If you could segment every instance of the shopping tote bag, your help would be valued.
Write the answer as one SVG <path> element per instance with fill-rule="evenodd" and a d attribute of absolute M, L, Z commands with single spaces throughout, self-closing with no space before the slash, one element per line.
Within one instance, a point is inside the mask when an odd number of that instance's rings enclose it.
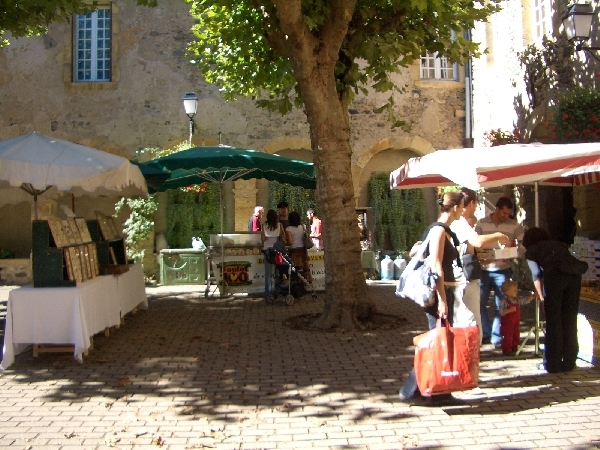
<path fill-rule="evenodd" d="M 477 387 L 480 357 L 478 328 L 474 326 L 461 328 L 451 327 L 447 322 L 443 327 L 439 318 L 436 327 L 428 332 L 414 338 L 415 352 L 414 367 L 419 391 L 425 396 L 469 390 Z"/>

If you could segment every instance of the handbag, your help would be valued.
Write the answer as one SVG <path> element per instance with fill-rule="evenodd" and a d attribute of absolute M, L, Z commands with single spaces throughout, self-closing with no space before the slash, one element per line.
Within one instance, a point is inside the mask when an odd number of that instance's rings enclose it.
<path fill-rule="evenodd" d="M 310 249 L 314 247 L 314 242 L 313 242 L 311 237 L 304 231 L 303 236 L 304 246 L 307 250 Z"/>
<path fill-rule="evenodd" d="M 462 259 L 463 272 L 467 280 L 468 281 L 477 280 L 481 279 L 482 275 L 482 267 L 480 262 L 478 259 L 476 252 L 472 254 L 463 254 Z"/>
<path fill-rule="evenodd" d="M 409 299 L 424 307 L 430 306 L 435 303 L 436 287 L 436 282 L 439 277 L 437 273 L 433 272 L 427 257 L 429 242 L 429 237 L 428 237 L 421 243 L 419 248 L 404 270 L 398 281 L 395 294 L 399 297 Z"/>
<path fill-rule="evenodd" d="M 441 325 L 441 319 L 438 319 L 435 328 L 414 338 L 415 352 L 414 365 L 418 388 L 421 393 L 426 396 L 469 390 L 477 387 L 480 359 L 479 334 L 477 326 L 461 327 L 451 327 L 447 320 L 444 326 Z"/>

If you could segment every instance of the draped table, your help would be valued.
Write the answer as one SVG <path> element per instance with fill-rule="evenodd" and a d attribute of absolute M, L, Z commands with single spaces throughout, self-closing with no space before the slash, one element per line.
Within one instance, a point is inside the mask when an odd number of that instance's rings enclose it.
<path fill-rule="evenodd" d="M 12 290 L 9 294 L 5 329 L 3 359 L 0 365 L 1 370 L 8 368 L 14 361 L 14 357 L 32 344 L 65 344 L 74 346 L 74 357 L 82 363 L 82 356 L 91 346 L 91 336 L 113 326 L 120 326 L 121 317 L 139 305 L 147 308 L 143 274 L 141 265 L 131 265 L 129 271 L 123 274 L 102 276 L 86 281 L 75 287 L 57 288 L 34 288 L 29 285 Z"/>

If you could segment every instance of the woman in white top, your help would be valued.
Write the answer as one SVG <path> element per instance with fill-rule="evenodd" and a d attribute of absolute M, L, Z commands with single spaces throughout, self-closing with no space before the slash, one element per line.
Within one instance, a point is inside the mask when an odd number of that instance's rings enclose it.
<path fill-rule="evenodd" d="M 289 214 L 289 226 L 285 229 L 287 242 L 290 247 L 290 256 L 295 266 L 299 268 L 303 269 L 303 274 L 307 281 L 312 282 L 312 278 L 308 261 L 307 251 L 304 245 L 304 237 L 305 231 L 304 227 L 301 223 L 301 219 L 299 213 L 294 211 Z"/>
<path fill-rule="evenodd" d="M 267 212 L 266 221 L 261 231 L 261 239 L 264 245 L 265 257 L 264 263 L 265 267 L 265 296 L 273 295 L 276 298 L 280 292 L 280 274 L 275 265 L 268 262 L 266 257 L 268 249 L 271 249 L 280 237 L 285 241 L 285 233 L 281 224 L 278 219 L 276 211 L 271 209 Z M 275 286 L 272 286 L 272 275 L 275 268 Z"/>

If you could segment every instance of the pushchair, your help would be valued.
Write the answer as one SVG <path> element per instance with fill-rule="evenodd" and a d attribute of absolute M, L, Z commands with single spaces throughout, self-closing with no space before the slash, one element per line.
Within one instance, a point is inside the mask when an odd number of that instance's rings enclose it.
<path fill-rule="evenodd" d="M 275 264 L 275 269 L 280 275 L 276 278 L 281 279 L 284 275 L 288 278 L 281 282 L 281 289 L 287 288 L 287 293 L 284 298 L 285 304 L 289 306 L 293 304 L 296 298 L 302 297 L 307 294 L 306 286 L 310 286 L 312 291 L 311 294 L 313 301 L 318 301 L 318 297 L 313 285 L 307 281 L 303 273 L 303 269 L 296 267 L 287 252 L 284 243 L 277 241 L 272 248 L 269 248 L 264 251 L 266 261 L 271 264 Z M 267 303 L 273 303 L 275 300 L 275 296 L 269 292 L 266 298 Z"/>

